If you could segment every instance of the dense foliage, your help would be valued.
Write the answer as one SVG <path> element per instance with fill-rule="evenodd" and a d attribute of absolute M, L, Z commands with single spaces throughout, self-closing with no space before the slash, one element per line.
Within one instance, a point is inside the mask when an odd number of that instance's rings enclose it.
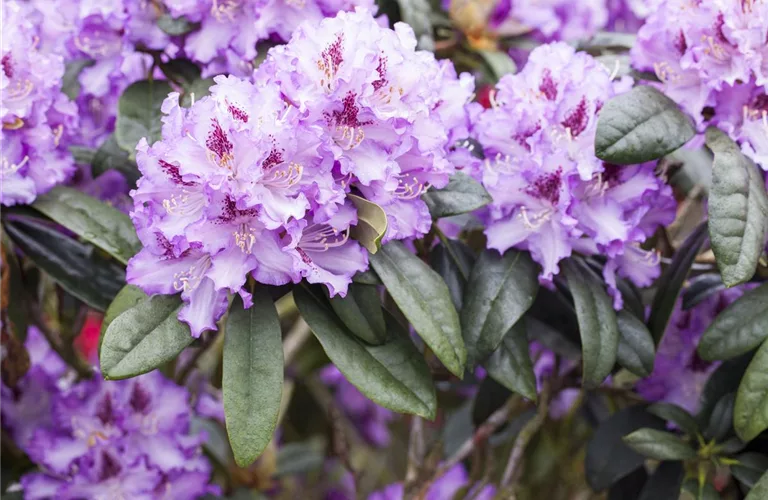
<path fill-rule="evenodd" d="M 768 499 L 768 273 L 768 3 L 764 0 L 148 0 L 5 0 L 2 5 L 2 49 L 0 75 L 2 250 L 0 309 L 2 352 L 2 495 L 27 499 L 167 498 L 474 499 Z"/>

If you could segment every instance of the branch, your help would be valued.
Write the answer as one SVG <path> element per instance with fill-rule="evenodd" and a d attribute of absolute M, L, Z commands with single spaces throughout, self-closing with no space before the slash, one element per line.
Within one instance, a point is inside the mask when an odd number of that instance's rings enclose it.
<path fill-rule="evenodd" d="M 309 326 L 303 318 L 299 317 L 287 334 L 283 342 L 284 363 L 287 367 L 310 336 L 311 330 Z"/>

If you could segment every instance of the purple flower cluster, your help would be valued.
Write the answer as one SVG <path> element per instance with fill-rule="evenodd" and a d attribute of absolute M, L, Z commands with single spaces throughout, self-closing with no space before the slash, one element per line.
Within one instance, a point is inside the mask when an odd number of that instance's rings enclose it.
<path fill-rule="evenodd" d="M 44 53 L 40 47 L 40 28 L 28 19 L 22 4 L 9 1 L 2 4 L 2 49 L 0 73 L 0 119 L 2 123 L 0 138 L 2 153 L 0 168 L 0 204 L 7 206 L 32 203 L 37 195 L 44 193 L 70 176 L 75 167 L 72 157 L 65 147 L 70 136 L 77 131 L 78 121 L 76 106 L 60 91 L 65 66 L 61 57 Z"/>
<path fill-rule="evenodd" d="M 469 476 L 463 465 L 460 463 L 452 467 L 442 476 L 435 481 L 426 493 L 425 500 L 441 500 L 453 498 L 458 491 L 469 483 Z M 377 492 L 372 493 L 367 500 L 401 500 L 404 498 L 403 483 L 395 483 Z M 492 485 L 487 485 L 476 491 L 471 490 L 465 493 L 465 498 L 473 498 L 479 500 L 490 500 L 494 497 L 495 489 Z"/>
<path fill-rule="evenodd" d="M 184 16 L 188 21 L 200 23 L 200 28 L 187 36 L 183 44 L 184 55 L 204 66 L 203 76 L 225 73 L 243 77 L 249 77 L 254 68 L 253 62 L 257 55 L 256 43 L 264 40 L 287 41 L 302 21 L 318 24 L 324 17 L 335 16 L 339 11 L 351 11 L 357 6 L 375 10 L 375 2 L 371 0 L 163 0 L 171 16 L 177 17 Z"/>
<path fill-rule="evenodd" d="M 670 320 L 669 325 L 656 353 L 654 371 L 647 377 L 639 381 L 636 385 L 637 392 L 649 401 L 662 401 L 678 405 L 693 413 L 697 412 L 701 393 L 709 377 L 720 363 L 703 361 L 698 355 L 696 350 L 701 336 L 717 315 L 742 295 L 749 287 L 741 286 L 736 288 L 726 289 L 708 298 L 689 310 L 682 310 L 682 299 L 678 300 Z"/>
<path fill-rule="evenodd" d="M 39 472 L 27 473 L 21 480 L 24 497 L 31 500 L 53 498 L 101 498 L 106 495 L 122 498 L 149 498 L 190 499 L 197 498 L 209 490 L 210 463 L 202 456 L 201 446 L 204 435 L 190 435 L 190 410 L 187 391 L 155 372 L 125 381 L 105 382 L 101 378 L 73 383 L 61 361 L 35 328 L 30 328 L 26 344 L 31 360 L 31 369 L 14 389 L 2 385 L 2 423 L 17 443 L 40 468 Z"/>
<path fill-rule="evenodd" d="M 663 91 L 693 116 L 702 129 L 708 124 L 716 124 L 741 143 L 743 151 L 764 168 L 768 168 L 768 94 L 768 45 L 764 42 L 768 36 L 768 3 L 760 0 L 728 1 L 665 0 L 639 31 L 637 43 L 632 52 L 633 64 L 636 68 L 654 72 L 662 82 Z"/>
<path fill-rule="evenodd" d="M 365 440 L 375 446 L 386 447 L 390 441 L 390 436 L 388 425 L 396 416 L 393 412 L 382 407 L 370 400 L 348 381 L 335 366 L 329 365 L 321 371 L 320 378 L 325 384 L 334 388 L 336 402 L 357 428 Z"/>
<path fill-rule="evenodd" d="M 576 250 L 582 253 L 602 255 L 609 258 L 604 273 L 609 286 L 615 285 L 616 273 L 646 287 L 659 272 L 657 257 L 638 247 L 659 225 L 673 221 L 675 207 L 670 188 L 654 175 L 654 164 L 647 164 L 621 167 L 604 163 L 594 155 L 594 145 L 597 114 L 606 100 L 630 88 L 633 82 L 626 78 L 615 82 L 606 68 L 585 53 L 577 53 L 564 42 L 541 46 L 533 51 L 527 64 L 519 74 L 504 76 L 497 86 L 492 108 L 481 112 L 474 125 L 474 132 L 485 149 L 486 162 L 475 174 L 495 200 L 480 214 L 485 221 L 488 246 L 502 252 L 513 247 L 529 250 L 535 261 L 542 265 L 541 279 L 547 283 L 559 272 L 558 262 Z M 620 294 L 614 293 L 616 308 L 621 304 Z"/>
<path fill-rule="evenodd" d="M 132 196 L 136 205 L 132 216 L 144 248 L 128 265 L 128 281 L 151 294 L 181 293 L 186 304 L 178 317 L 190 325 L 194 336 L 213 328 L 227 306 L 227 292 L 239 292 L 248 306 L 251 298 L 242 288 L 249 273 L 259 282 L 276 286 L 303 279 L 326 285 L 331 295 L 345 295 L 353 274 L 367 268 L 367 253 L 349 235 L 358 218 L 350 194 L 358 194 L 382 206 L 388 215 L 389 227 L 385 239 L 415 238 L 429 230 L 431 219 L 426 206 L 419 198 L 428 185 L 444 187 L 454 167 L 447 157 L 451 139 L 468 126 L 463 105 L 472 93 L 472 79 L 458 78 L 449 62 L 438 63 L 431 53 L 415 51 L 416 41 L 411 29 L 399 23 L 394 31 L 381 27 L 367 11 L 361 10 L 300 27 L 287 45 L 275 48 L 260 68 L 256 83 L 220 75 L 208 95 L 188 109 L 179 107 L 178 94 L 171 94 L 163 105 L 163 140 L 151 146 L 142 140 L 137 147 L 137 161 L 143 176 Z"/>

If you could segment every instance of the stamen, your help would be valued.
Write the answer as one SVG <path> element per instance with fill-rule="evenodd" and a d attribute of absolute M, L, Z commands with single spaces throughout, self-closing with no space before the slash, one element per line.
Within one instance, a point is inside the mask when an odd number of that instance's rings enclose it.
<path fill-rule="evenodd" d="M 549 220 L 554 212 L 552 209 L 546 209 L 538 213 L 530 215 L 526 206 L 521 206 L 517 216 L 522 219 L 525 226 L 528 229 L 534 230 L 539 228 Z"/>
<path fill-rule="evenodd" d="M 211 260 L 209 255 L 205 255 L 194 264 L 186 271 L 175 273 L 174 276 L 173 288 L 177 291 L 183 291 L 188 292 L 193 290 L 199 285 L 203 278 L 205 273 L 211 267 Z"/>
<path fill-rule="evenodd" d="M 202 193 L 193 193 L 184 189 L 181 194 L 182 195 L 172 194 L 170 199 L 164 199 L 162 203 L 166 211 L 170 215 L 175 215 L 186 216 L 198 211 L 204 207 L 206 199 Z"/>
<path fill-rule="evenodd" d="M 333 248 L 339 247 L 345 244 L 349 238 L 349 230 L 345 230 L 340 232 L 325 224 L 315 224 L 308 227 L 302 235 L 299 246 L 307 250 L 323 252 Z"/>
<path fill-rule="evenodd" d="M 301 179 L 303 175 L 304 167 L 297 163 L 290 163 L 287 168 L 275 167 L 264 180 L 265 183 L 273 187 L 280 188 L 288 188 L 298 183 Z"/>
<path fill-rule="evenodd" d="M 0 172 L 4 175 L 17 173 L 16 172 L 29 162 L 29 158 L 26 154 L 20 163 L 16 164 L 11 164 L 4 156 L 2 159 L 2 164 L 0 170 Z"/>
<path fill-rule="evenodd" d="M 211 9 L 211 14 L 220 22 L 225 20 L 234 21 L 236 11 L 240 4 L 238 0 L 214 0 Z"/>
<path fill-rule="evenodd" d="M 428 184 L 420 182 L 416 177 L 410 174 L 406 174 L 403 178 L 399 179 L 399 184 L 393 193 L 398 199 L 408 200 L 417 198 L 423 194 L 428 188 Z M 407 182 L 409 177 L 413 180 L 409 183 Z"/>
<path fill-rule="evenodd" d="M 237 230 L 232 233 L 235 239 L 235 243 L 243 253 L 251 253 L 256 240 L 255 230 L 245 223 L 241 223 Z"/>
<path fill-rule="evenodd" d="M 14 120 L 11 122 L 3 122 L 3 124 L 2 128 L 6 130 L 17 130 L 23 127 L 24 125 L 24 121 L 19 117 L 14 117 Z"/>

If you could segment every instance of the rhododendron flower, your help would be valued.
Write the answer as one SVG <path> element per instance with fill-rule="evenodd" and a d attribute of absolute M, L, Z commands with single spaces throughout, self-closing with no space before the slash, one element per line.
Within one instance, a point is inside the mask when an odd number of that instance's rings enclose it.
<path fill-rule="evenodd" d="M 498 84 L 491 109 L 484 110 L 476 120 L 474 132 L 485 149 L 486 163 L 474 173 L 493 197 L 493 202 L 480 213 L 487 225 L 488 246 L 503 252 L 513 247 L 529 250 L 534 258 L 542 267 L 541 278 L 549 282 L 559 271 L 558 261 L 571 255 L 574 249 L 586 254 L 598 254 L 607 256 L 606 277 L 615 282 L 614 272 L 631 279 L 643 286 L 649 284 L 647 278 L 658 275 L 658 263 L 655 257 L 637 246 L 653 233 L 658 225 L 673 220 L 674 206 L 670 188 L 654 175 L 654 166 L 650 164 L 621 167 L 604 163 L 594 155 L 594 140 L 598 113 L 604 102 L 613 96 L 629 89 L 632 82 L 627 79 L 613 81 L 608 70 L 586 53 L 577 53 L 568 45 L 557 43 L 539 47 L 533 51 L 527 64 L 518 75 L 505 75 Z M 648 271 L 642 276 L 635 276 L 634 266 L 639 261 Z M 615 306 L 620 307 L 622 297 L 614 290 Z"/>

